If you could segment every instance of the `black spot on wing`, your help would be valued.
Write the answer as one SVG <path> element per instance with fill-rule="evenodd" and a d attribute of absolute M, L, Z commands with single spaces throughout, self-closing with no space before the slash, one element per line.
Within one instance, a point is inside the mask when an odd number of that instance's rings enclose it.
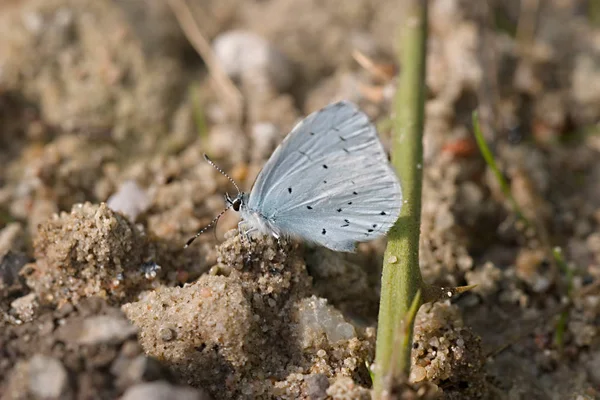
<path fill-rule="evenodd" d="M 292 192 L 292 188 L 290 187 L 288 187 L 288 193 L 291 194 Z"/>
<path fill-rule="evenodd" d="M 381 211 L 380 215 L 387 215 L 385 211 Z"/>
<path fill-rule="evenodd" d="M 321 233 L 323 234 L 321 235 L 325 235 L 326 234 L 326 230 L 327 229 L 323 228 Z"/>
<path fill-rule="evenodd" d="M 307 209 L 311 210 L 314 208 L 311 206 L 307 206 Z"/>
<path fill-rule="evenodd" d="M 325 164 L 323 164 L 323 168 L 326 169 L 328 169 L 328 166 Z"/>

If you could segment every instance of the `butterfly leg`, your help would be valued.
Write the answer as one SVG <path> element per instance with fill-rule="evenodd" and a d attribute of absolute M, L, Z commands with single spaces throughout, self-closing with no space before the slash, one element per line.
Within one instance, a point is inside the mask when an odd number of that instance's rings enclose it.
<path fill-rule="evenodd" d="M 251 230 L 252 229 L 248 229 L 248 224 L 244 221 L 243 220 L 238 223 L 238 232 L 240 236 L 242 241 L 246 244 L 248 244 L 250 240 L 249 234 Z"/>
<path fill-rule="evenodd" d="M 258 230 L 250 226 L 243 220 L 238 223 L 238 230 L 241 240 L 246 247 L 250 244 L 250 234 L 256 230 Z M 247 255 L 244 260 L 246 266 L 250 265 L 252 261 L 252 252 L 250 249 Z"/>
<path fill-rule="evenodd" d="M 241 238 L 246 244 L 250 243 L 251 239 L 250 233 L 251 234 L 255 232 L 259 230 L 251 226 L 244 221 L 240 221 L 238 224 L 238 231 Z"/>
<path fill-rule="evenodd" d="M 278 247 L 281 248 L 283 239 L 282 235 L 274 230 L 273 231 L 272 229 L 271 234 L 276 240 Z"/>
<path fill-rule="evenodd" d="M 274 234 L 273 235 L 273 236 L 276 240 L 278 247 L 281 248 L 282 244 L 282 239 L 280 235 Z"/>

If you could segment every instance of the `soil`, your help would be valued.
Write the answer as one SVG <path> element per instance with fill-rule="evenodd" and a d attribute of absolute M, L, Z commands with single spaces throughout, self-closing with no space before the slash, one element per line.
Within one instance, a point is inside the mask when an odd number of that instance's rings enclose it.
<path fill-rule="evenodd" d="M 212 44 L 215 58 L 237 88 L 227 93 L 191 45 L 166 1 L 12 0 L 0 3 L 0 383 L 0 397 L 8 399 L 369 399 L 371 386 L 369 367 L 374 359 L 381 263 L 385 240 L 362 244 L 355 254 L 343 254 L 297 242 L 267 238 L 245 241 L 236 234 L 237 214 L 230 211 L 185 250 L 183 244 L 222 210 L 224 193 L 236 194 L 230 182 L 202 158 L 205 152 L 246 191 L 277 144 L 302 116 L 339 99 L 352 100 L 377 124 L 383 143 L 389 144 L 392 103 L 398 72 L 395 36 L 405 8 L 397 0 L 235 2 L 231 0 L 187 1 L 204 38 Z M 428 283 L 443 286 L 478 285 L 453 300 L 423 305 L 417 314 L 410 380 L 394 387 L 393 396 L 405 399 L 600 399 L 600 211 L 600 31 L 595 3 L 581 0 L 551 0 L 547 2 L 430 0 L 423 198 L 420 255 L 422 276 Z M 512 195 L 512 202 L 476 147 L 470 115 L 478 108 L 484 133 Z M 228 100 L 238 91 L 243 108 Z"/>

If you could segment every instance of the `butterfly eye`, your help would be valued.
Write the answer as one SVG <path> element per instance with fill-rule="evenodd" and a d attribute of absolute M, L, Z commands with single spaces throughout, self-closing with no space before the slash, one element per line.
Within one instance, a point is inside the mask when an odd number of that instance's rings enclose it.
<path fill-rule="evenodd" d="M 233 210 L 237 212 L 239 211 L 242 203 L 242 199 L 238 197 L 234 201 L 233 199 L 232 206 Z"/>

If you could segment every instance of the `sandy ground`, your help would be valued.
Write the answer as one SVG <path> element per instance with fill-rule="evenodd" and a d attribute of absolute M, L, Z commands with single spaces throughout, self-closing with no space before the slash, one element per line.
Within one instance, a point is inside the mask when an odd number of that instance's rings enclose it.
<path fill-rule="evenodd" d="M 291 241 L 241 241 L 236 232 L 237 214 L 230 212 L 186 250 L 182 244 L 223 209 L 223 195 L 236 189 L 201 157 L 206 152 L 246 191 L 275 147 L 301 117 L 335 100 L 354 100 L 377 123 L 383 143 L 389 143 L 389 119 L 396 72 L 394 35 L 403 12 L 402 2 L 387 0 L 336 2 L 278 0 L 258 2 L 187 1 L 201 31 L 242 100 L 243 119 L 230 93 L 217 85 L 186 38 L 167 3 L 159 0 L 10 0 L 0 4 L 0 374 L 1 399 L 255 399 L 370 399 L 371 380 L 367 366 L 373 362 L 383 240 L 360 245 L 356 254 L 341 254 Z M 430 11 L 421 250 L 421 271 L 427 282 L 444 286 L 478 284 L 474 290 L 448 302 L 424 305 L 416 318 L 411 381 L 397 388 L 398 399 L 600 399 L 600 138 L 596 126 L 600 118 L 600 30 L 594 27 L 592 2 L 549 0 L 533 11 L 529 5 L 537 2 L 432 0 Z M 479 108 L 485 133 L 525 220 L 519 218 L 474 144 L 470 113 Z M 367 69 L 355 57 L 357 51 L 376 64 Z M 563 264 L 552 253 L 560 247 Z"/>

